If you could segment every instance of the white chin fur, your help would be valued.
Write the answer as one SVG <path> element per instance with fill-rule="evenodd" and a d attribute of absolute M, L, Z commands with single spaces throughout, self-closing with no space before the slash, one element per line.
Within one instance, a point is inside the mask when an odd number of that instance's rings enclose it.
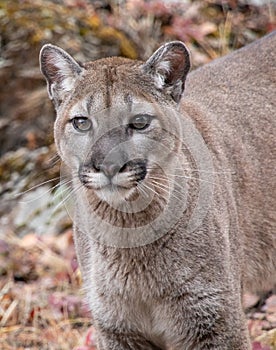
<path fill-rule="evenodd" d="M 135 188 L 127 189 L 121 188 L 123 187 L 111 186 L 106 186 L 102 188 L 95 191 L 96 195 L 102 200 L 110 204 L 111 205 L 122 204 L 128 200 L 135 190 Z"/>

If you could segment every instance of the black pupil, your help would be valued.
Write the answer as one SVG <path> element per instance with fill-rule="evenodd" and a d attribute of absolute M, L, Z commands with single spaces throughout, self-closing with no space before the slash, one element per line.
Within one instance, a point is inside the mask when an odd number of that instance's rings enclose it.
<path fill-rule="evenodd" d="M 142 129 L 148 126 L 149 124 L 149 117 L 145 115 L 141 115 L 143 116 L 139 116 L 135 117 L 132 123 L 132 126 L 137 129 Z"/>
<path fill-rule="evenodd" d="M 89 129 L 91 124 L 90 122 L 91 121 L 86 118 L 75 118 L 73 122 L 74 122 L 74 125 L 77 129 L 82 130 L 87 130 Z"/>

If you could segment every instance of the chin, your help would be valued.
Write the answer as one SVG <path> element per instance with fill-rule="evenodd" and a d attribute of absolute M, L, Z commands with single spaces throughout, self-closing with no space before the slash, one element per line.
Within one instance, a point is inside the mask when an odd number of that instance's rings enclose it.
<path fill-rule="evenodd" d="M 120 205 L 125 204 L 130 201 L 134 200 L 137 195 L 137 191 L 135 187 L 130 188 L 126 188 L 119 186 L 106 186 L 104 187 L 96 190 L 95 193 L 100 200 L 104 201 L 110 205 L 112 206 L 116 206 Z"/>

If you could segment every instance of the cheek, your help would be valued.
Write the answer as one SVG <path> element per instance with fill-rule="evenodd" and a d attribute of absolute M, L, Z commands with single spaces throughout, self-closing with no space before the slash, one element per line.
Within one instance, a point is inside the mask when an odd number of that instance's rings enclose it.
<path fill-rule="evenodd" d="M 179 143 L 176 137 L 170 133 L 159 128 L 147 134 L 138 134 L 133 137 L 134 148 L 139 149 L 139 152 L 144 155 L 140 157 L 147 159 L 152 162 L 161 163 L 168 160 L 168 157 L 172 156 L 174 152 L 178 154 L 179 148 Z"/>
<path fill-rule="evenodd" d="M 166 133 L 162 135 L 162 139 L 160 141 L 164 147 L 167 151 L 167 153 L 178 153 L 181 147 L 181 141 L 179 137 L 170 133 L 166 132 Z"/>
<path fill-rule="evenodd" d="M 90 149 L 91 149 L 89 138 L 85 136 L 79 136 L 67 134 L 64 134 L 62 138 L 59 141 L 58 148 L 61 158 L 69 167 L 75 169 L 73 170 L 78 170 L 80 165 L 86 162 L 89 157 L 91 153 Z"/>

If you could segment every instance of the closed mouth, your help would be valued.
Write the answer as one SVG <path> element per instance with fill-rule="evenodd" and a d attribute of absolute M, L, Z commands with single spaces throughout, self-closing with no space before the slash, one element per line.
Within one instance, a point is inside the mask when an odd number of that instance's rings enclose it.
<path fill-rule="evenodd" d="M 87 188 L 95 190 L 109 190 L 112 194 L 116 191 L 124 190 L 129 190 L 134 188 L 146 178 L 147 173 L 146 162 L 142 162 L 140 161 L 133 161 L 129 162 L 117 172 L 110 175 L 106 169 L 100 170 L 100 169 L 95 171 L 95 169 L 88 165 L 83 165 L 79 170 L 79 178 L 82 184 Z"/>
<path fill-rule="evenodd" d="M 105 189 L 111 191 L 109 192 L 114 192 L 120 190 L 129 190 L 137 186 L 137 184 L 132 184 L 131 186 L 123 185 L 113 184 L 110 180 L 110 183 L 99 188 L 99 190 Z"/>

